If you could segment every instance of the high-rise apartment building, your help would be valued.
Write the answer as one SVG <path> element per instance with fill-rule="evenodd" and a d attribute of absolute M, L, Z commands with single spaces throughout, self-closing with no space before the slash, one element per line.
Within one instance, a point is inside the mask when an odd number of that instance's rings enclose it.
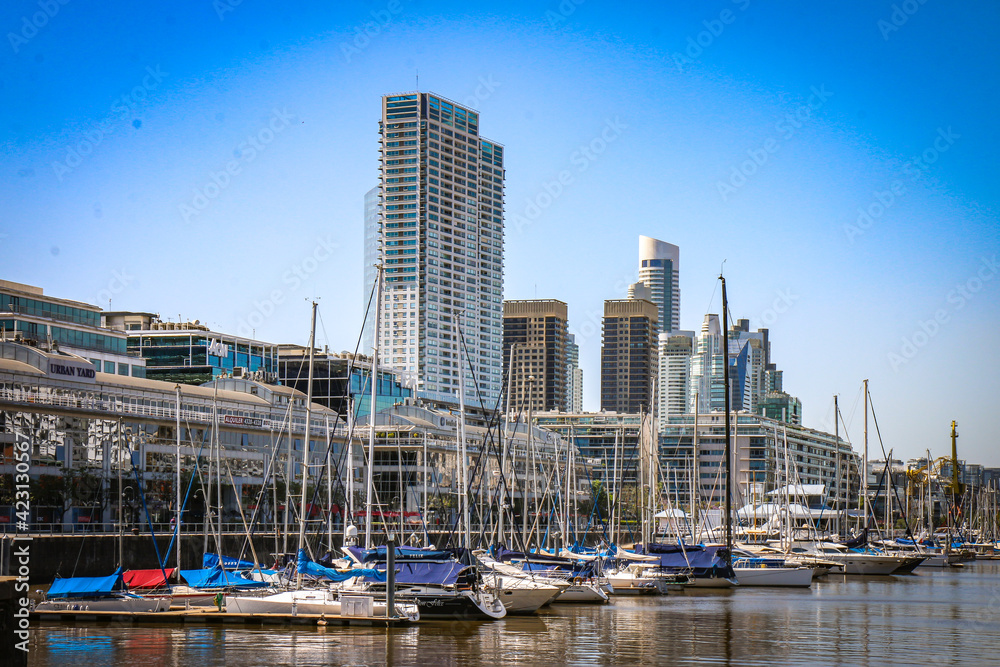
<path fill-rule="evenodd" d="M 418 379 L 420 394 L 443 400 L 454 400 L 460 387 L 464 387 L 467 402 L 494 404 L 499 397 L 502 372 L 503 210 L 504 147 L 479 136 L 479 113 L 434 94 L 418 92 L 383 96 L 380 129 L 379 239 L 384 270 L 379 355 L 384 362 Z"/>
<path fill-rule="evenodd" d="M 686 414 L 688 411 L 691 375 L 691 361 L 695 346 L 694 331 L 676 331 L 672 333 L 659 333 L 658 359 L 659 367 L 657 401 L 657 411 L 660 425 L 665 424 L 668 415 Z"/>
<path fill-rule="evenodd" d="M 649 413 L 653 410 L 652 400 L 655 380 L 657 375 L 658 310 L 655 304 L 644 299 L 605 300 L 604 305 L 603 334 L 601 356 L 601 410 L 631 413 Z"/>
<path fill-rule="evenodd" d="M 503 302 L 503 353 L 504 364 L 511 374 L 508 380 L 511 410 L 515 412 L 524 411 L 563 411 L 567 408 L 569 384 L 568 378 L 569 362 L 567 351 L 568 342 L 567 325 L 567 305 L 562 301 L 547 299 L 507 301 Z"/>
<path fill-rule="evenodd" d="M 639 236 L 639 280 L 649 291 L 648 299 L 657 305 L 660 331 L 664 333 L 671 333 L 680 329 L 679 250 L 678 246 L 645 236 Z"/>
<path fill-rule="evenodd" d="M 568 368 L 567 374 L 569 383 L 567 412 L 576 413 L 582 412 L 583 408 L 583 371 L 579 363 L 579 346 L 576 342 L 575 338 L 575 334 L 568 334 L 567 350 Z"/>

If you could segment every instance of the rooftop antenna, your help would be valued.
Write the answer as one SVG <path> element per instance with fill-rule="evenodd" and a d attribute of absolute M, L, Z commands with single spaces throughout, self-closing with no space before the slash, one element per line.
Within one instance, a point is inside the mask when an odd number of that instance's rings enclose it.
<path fill-rule="evenodd" d="M 418 93 L 419 91 L 419 70 L 416 70 L 416 89 Z"/>

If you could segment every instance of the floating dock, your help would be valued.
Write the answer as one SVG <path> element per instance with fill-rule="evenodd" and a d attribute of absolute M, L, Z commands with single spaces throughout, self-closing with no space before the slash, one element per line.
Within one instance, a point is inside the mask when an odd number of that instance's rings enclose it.
<path fill-rule="evenodd" d="M 31 621 L 64 625 L 100 625 L 161 624 L 254 626 L 271 625 L 286 626 L 301 625 L 322 627 L 326 625 L 392 627 L 408 625 L 413 621 L 404 617 L 377 617 L 343 616 L 319 614 L 281 614 L 261 613 L 257 614 L 237 613 L 207 609 L 180 609 L 160 612 L 135 612 L 66 610 L 32 611 L 30 617 Z"/>

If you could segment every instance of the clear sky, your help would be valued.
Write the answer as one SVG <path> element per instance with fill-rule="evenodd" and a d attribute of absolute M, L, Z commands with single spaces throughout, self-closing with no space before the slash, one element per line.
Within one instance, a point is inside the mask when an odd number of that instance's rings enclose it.
<path fill-rule="evenodd" d="M 832 430 L 832 396 L 839 393 L 851 439 L 861 446 L 860 385 L 868 377 L 884 445 L 900 457 L 947 453 L 950 420 L 959 421 L 961 457 L 999 466 L 998 429 L 1000 298 L 997 123 L 1000 8 L 994 4 L 911 0 L 813 3 L 716 0 L 696 3 L 609 3 L 592 0 L 486 3 L 403 0 L 342 3 L 212 0 L 161 3 L 12 0 L 0 5 L 0 278 L 38 285 L 54 296 L 204 322 L 219 330 L 276 342 L 306 342 L 310 297 L 321 299 L 319 342 L 337 350 L 355 349 L 362 317 L 363 194 L 377 183 L 377 128 L 380 95 L 420 88 L 480 109 L 482 134 L 507 146 L 505 299 L 556 298 L 567 302 L 585 373 L 585 408 L 597 409 L 602 300 L 622 297 L 635 276 L 640 233 L 681 246 L 681 328 L 698 329 L 705 312 L 721 312 L 716 279 L 724 260 L 732 313 L 771 330 L 773 360 L 785 371 L 785 389 L 803 400 L 806 425 Z"/>

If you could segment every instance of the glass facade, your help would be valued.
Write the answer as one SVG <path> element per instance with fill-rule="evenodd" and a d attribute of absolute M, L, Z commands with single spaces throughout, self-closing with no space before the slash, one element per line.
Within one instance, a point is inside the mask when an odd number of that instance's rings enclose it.
<path fill-rule="evenodd" d="M 232 374 L 237 367 L 249 373 L 277 374 L 277 346 L 265 343 L 238 339 L 206 331 L 183 332 L 177 331 L 147 332 L 140 335 L 128 335 L 127 350 L 129 354 L 142 357 L 146 362 L 145 377 L 162 381 L 194 385 L 204 384 L 219 376 Z"/>
<path fill-rule="evenodd" d="M 95 327 L 101 327 L 100 311 L 83 309 L 36 299 L 0 292 L 0 311 L 53 319 Z"/>

